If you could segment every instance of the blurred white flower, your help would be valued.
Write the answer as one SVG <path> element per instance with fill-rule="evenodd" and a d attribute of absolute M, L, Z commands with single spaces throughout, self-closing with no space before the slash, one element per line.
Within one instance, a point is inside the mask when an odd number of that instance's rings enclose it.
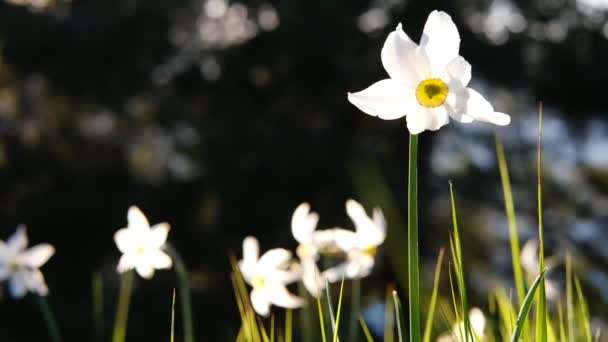
<path fill-rule="evenodd" d="M 113 237 L 118 248 L 123 254 L 116 269 L 121 273 L 135 268 L 138 274 L 144 278 L 149 279 L 153 276 L 155 269 L 168 269 L 172 267 L 172 259 L 163 250 L 170 227 L 168 223 L 160 223 L 150 227 L 149 222 L 141 211 L 135 206 L 131 206 L 128 211 L 128 226 L 117 231 Z"/>
<path fill-rule="evenodd" d="M 427 130 L 436 130 L 447 124 L 450 117 L 460 122 L 469 123 L 477 120 L 505 126 L 510 123 L 510 115 L 494 111 L 493 106 L 480 94 L 467 86 L 471 78 L 471 65 L 459 53 L 460 38 L 457 28 L 448 14 L 438 11 L 432 11 L 428 17 L 419 45 L 413 42 L 402 29 L 401 24 L 388 36 L 381 52 L 382 63 L 390 78 L 382 80 L 359 92 L 347 94 L 349 101 L 365 113 L 386 120 L 396 119 L 406 116 L 408 130 L 414 135 Z"/>
<path fill-rule="evenodd" d="M 292 294 L 287 290 L 286 285 L 300 279 L 302 274 L 300 270 L 289 269 L 292 257 L 291 252 L 285 249 L 277 248 L 269 250 L 260 257 L 258 240 L 254 237 L 249 236 L 243 240 L 243 259 L 239 261 L 239 268 L 245 281 L 253 288 L 250 294 L 251 303 L 255 311 L 262 316 L 268 316 L 270 312 L 270 304 L 285 308 L 298 308 L 305 304 L 304 300 Z"/>
<path fill-rule="evenodd" d="M 478 308 L 472 308 L 469 312 L 469 320 L 472 331 L 475 335 L 474 340 L 470 335 L 467 339 L 465 336 L 464 323 L 460 322 L 454 325 L 451 332 L 447 332 L 439 336 L 437 340 L 439 342 L 462 342 L 464 337 L 465 341 L 484 341 L 484 331 L 486 323 L 486 319 L 482 311 Z"/>
<path fill-rule="evenodd" d="M 10 292 L 13 297 L 20 298 L 24 296 L 28 291 L 43 296 L 47 295 L 49 291 L 42 274 L 39 268 L 47 262 L 50 257 L 54 254 L 55 250 L 53 246 L 49 244 L 39 244 L 28 249 L 26 249 L 28 242 L 25 226 L 20 225 L 17 230 L 6 242 L 0 241 L 0 282 L 4 281 L 8 279 Z"/>
<path fill-rule="evenodd" d="M 346 209 L 347 213 L 355 225 L 355 232 L 338 228 L 334 229 L 335 239 L 335 244 L 346 253 L 346 261 L 338 265 L 323 272 L 323 274 L 331 283 L 340 280 L 343 275 L 347 278 L 361 278 L 369 275 L 374 265 L 374 259 L 377 249 L 384 241 L 386 237 L 386 223 L 382 211 L 378 208 L 374 208 L 373 216 L 370 218 L 361 204 L 351 199 L 346 202 Z"/>
<path fill-rule="evenodd" d="M 312 296 L 317 297 L 325 287 L 325 280 L 320 271 L 316 263 L 319 257 L 319 251 L 334 242 L 334 234 L 333 230 L 323 230 L 317 231 L 316 229 L 319 217 L 317 213 L 310 211 L 310 205 L 307 203 L 302 203 L 296 209 L 293 214 L 291 223 L 292 233 L 295 239 L 299 244 L 296 251 L 301 263 L 303 273 L 302 278 L 303 284 Z"/>

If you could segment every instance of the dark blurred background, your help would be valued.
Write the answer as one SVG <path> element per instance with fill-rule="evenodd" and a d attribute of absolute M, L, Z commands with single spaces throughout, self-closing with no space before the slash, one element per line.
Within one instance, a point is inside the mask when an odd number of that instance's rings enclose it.
<path fill-rule="evenodd" d="M 0 183 L 0 239 L 6 239 L 20 222 L 27 224 L 31 243 L 51 242 L 58 252 L 43 269 L 52 293 L 49 297 L 67 341 L 93 341 L 92 278 L 95 272 L 102 274 L 107 328 L 111 326 L 119 283 L 115 268 L 119 255 L 112 238 L 115 231 L 126 225 L 127 207 L 137 204 L 152 222 L 171 222 L 170 242 L 179 250 L 191 272 L 196 335 L 208 341 L 232 339 L 239 323 L 229 278 L 229 252 L 240 256 L 241 240 L 250 233 L 260 238 L 263 250 L 279 246 L 294 248 L 289 225 L 293 209 L 305 200 L 321 215 L 320 227 L 352 226 L 344 212 L 344 200 L 354 197 L 370 208 L 379 204 L 389 215 L 389 240 L 373 275 L 363 281 L 364 304 L 380 297 L 388 281 L 402 287 L 405 268 L 402 221 L 406 206 L 407 131 L 403 120 L 385 122 L 362 113 L 346 101 L 346 92 L 360 90 L 385 76 L 379 53 L 386 36 L 400 21 L 409 35 L 417 42 L 428 14 L 433 8 L 448 11 L 459 28 L 462 40 L 461 53 L 473 66 L 473 86 L 491 100 L 497 110 L 512 114 L 512 125 L 502 128 L 481 124 L 454 124 L 421 136 L 420 169 L 421 249 L 425 284 L 428 288 L 439 247 L 447 245 L 450 222 L 448 179 L 455 181 L 470 294 L 477 305 L 487 305 L 487 292 L 499 283 L 511 288 L 510 252 L 504 206 L 494 149 L 494 132 L 503 138 L 510 168 L 522 245 L 536 235 L 535 156 L 538 100 L 543 100 L 545 117 L 545 216 L 548 251 L 559 262 L 567 252 L 572 253 L 591 305 L 595 325 L 602 326 L 608 300 L 608 138 L 606 92 L 608 80 L 608 1 L 604 0 L 424 0 L 291 0 L 279 1 L 177 0 L 2 0 L 0 4 Z M 177 284 L 173 271 L 161 271 L 150 281 L 137 280 L 130 317 L 128 340 L 167 341 L 171 290 Z M 0 303 L 0 341 L 45 341 L 49 338 L 34 302 L 14 300 L 5 292 Z M 564 288 L 558 267 L 553 285 L 555 299 Z"/>

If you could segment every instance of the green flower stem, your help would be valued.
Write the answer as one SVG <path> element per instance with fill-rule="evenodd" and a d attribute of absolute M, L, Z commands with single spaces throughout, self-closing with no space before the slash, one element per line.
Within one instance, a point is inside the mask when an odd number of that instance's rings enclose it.
<path fill-rule="evenodd" d="M 167 243 L 166 248 L 173 260 L 175 270 L 178 281 L 179 292 L 181 303 L 183 322 L 184 342 L 194 342 L 194 334 L 190 290 L 188 273 L 184 263 L 177 250 Z"/>
<path fill-rule="evenodd" d="M 123 342 L 125 341 L 127 326 L 129 309 L 133 284 L 134 273 L 132 270 L 122 274 L 121 281 L 121 286 L 118 300 L 117 311 L 115 318 L 114 328 L 112 342 Z"/>
<path fill-rule="evenodd" d="M 421 338 L 420 333 L 419 277 L 418 252 L 418 227 L 417 204 L 417 158 L 418 136 L 410 134 L 409 147 L 408 191 L 408 280 L 409 284 L 408 288 L 409 308 L 410 338 L 410 342 L 420 342 Z"/>
<path fill-rule="evenodd" d="M 359 338 L 359 320 L 360 316 L 361 282 L 361 278 L 354 278 L 351 282 L 351 311 L 349 319 L 350 319 L 349 332 L 349 342 L 358 342 Z"/>
<path fill-rule="evenodd" d="M 44 319 L 45 321 L 53 342 L 61 342 L 62 340 L 56 320 L 49 304 L 45 296 L 41 296 L 37 295 L 37 301 Z"/>

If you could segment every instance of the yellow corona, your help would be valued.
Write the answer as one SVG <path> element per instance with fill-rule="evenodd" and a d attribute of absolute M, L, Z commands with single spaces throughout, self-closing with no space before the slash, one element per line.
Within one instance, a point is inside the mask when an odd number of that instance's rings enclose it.
<path fill-rule="evenodd" d="M 416 96 L 418 103 L 422 106 L 431 108 L 440 106 L 444 103 L 448 95 L 448 87 L 441 79 L 437 78 L 430 78 L 420 82 L 416 89 Z"/>

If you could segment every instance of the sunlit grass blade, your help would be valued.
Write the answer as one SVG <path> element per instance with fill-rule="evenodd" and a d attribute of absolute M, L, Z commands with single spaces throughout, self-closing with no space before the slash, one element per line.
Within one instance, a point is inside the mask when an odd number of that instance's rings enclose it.
<path fill-rule="evenodd" d="M 319 320 L 321 333 L 322 338 L 322 342 L 327 342 L 325 330 L 325 325 L 323 312 L 323 308 L 321 302 L 320 294 L 316 299 L 318 311 Z"/>
<path fill-rule="evenodd" d="M 133 271 L 129 271 L 122 274 L 121 279 L 121 286 L 119 294 L 118 304 L 113 333 L 113 342 L 123 342 L 125 341 L 128 318 L 128 315 L 131 297 L 133 278 L 134 278 Z"/>
<path fill-rule="evenodd" d="M 374 341 L 368 326 L 367 325 L 365 321 L 361 316 L 359 319 L 359 322 L 364 333 L 365 339 L 366 337 L 366 342 L 374 342 Z"/>
<path fill-rule="evenodd" d="M 385 302 L 384 323 L 385 321 L 384 328 L 384 342 L 394 342 L 394 324 L 395 320 L 394 313 L 394 305 L 392 299 L 392 293 L 395 289 L 394 285 L 390 284 L 386 288 Z"/>
<path fill-rule="evenodd" d="M 103 304 L 103 281 L 102 276 L 100 272 L 94 272 L 92 279 L 92 284 L 93 306 L 93 314 L 95 334 L 97 341 L 100 342 L 104 340 L 104 332 L 105 328 Z"/>
<path fill-rule="evenodd" d="M 290 309 L 286 309 L 285 322 L 285 340 L 286 342 L 290 342 L 292 341 L 293 333 L 293 311 Z"/>
<path fill-rule="evenodd" d="M 230 255 L 230 259 L 232 270 L 231 278 L 233 282 L 235 296 L 241 317 L 242 324 L 241 329 L 243 329 L 245 337 L 248 342 L 258 342 L 262 340 L 260 330 L 257 321 L 255 317 L 255 313 L 250 303 L 249 294 L 235 257 Z"/>
<path fill-rule="evenodd" d="M 173 262 L 179 286 L 180 302 L 182 310 L 183 331 L 184 337 L 184 342 L 194 342 L 194 332 L 191 302 L 191 297 L 188 273 L 185 264 L 176 249 L 167 243 L 166 248 L 170 254 Z"/>
<path fill-rule="evenodd" d="M 469 341 L 469 336 L 474 341 L 475 339 L 471 331 L 469 320 L 469 312 L 467 295 L 466 290 L 466 285 L 464 277 L 464 273 L 462 255 L 462 251 L 457 219 L 457 215 L 452 182 L 449 182 L 453 227 L 453 239 L 451 239 L 452 255 L 453 257 L 454 269 L 458 287 L 461 304 L 465 337 L 463 341 Z"/>
<path fill-rule="evenodd" d="M 341 313 L 342 303 L 344 284 L 344 275 L 343 275 L 340 286 L 340 291 L 338 299 L 338 303 L 336 317 L 334 330 L 333 335 L 333 342 L 338 342 L 339 326 Z"/>
<path fill-rule="evenodd" d="M 442 265 L 445 248 L 441 248 L 439 254 L 437 262 L 435 271 L 433 287 L 427 316 L 423 338 L 423 342 L 430 342 L 431 334 L 434 318 L 434 314 L 437 298 Z"/>
<path fill-rule="evenodd" d="M 259 317 L 257 317 L 258 326 L 259 326 L 261 333 L 263 342 L 270 342 L 270 339 L 267 332 L 265 327 L 263 324 L 263 323 Z"/>
<path fill-rule="evenodd" d="M 392 296 L 393 294 L 393 298 L 395 311 L 396 322 L 398 335 L 398 341 L 400 342 L 404 342 L 403 337 L 403 323 L 401 306 L 401 302 L 397 293 L 397 291 L 393 291 Z"/>
<path fill-rule="evenodd" d="M 544 247 L 543 220 L 542 197 L 542 101 L 539 105 L 538 143 L 537 162 L 537 184 L 538 228 L 539 250 L 539 273 L 544 271 Z M 546 305 L 545 285 L 543 280 L 539 287 L 536 314 L 536 342 L 547 342 L 547 328 Z"/>
<path fill-rule="evenodd" d="M 298 292 L 300 297 L 305 299 L 308 305 L 306 305 L 300 309 L 299 313 L 300 323 L 300 327 L 302 342 L 313 342 L 313 312 L 310 297 L 302 281 L 298 282 Z"/>
<path fill-rule="evenodd" d="M 574 329 L 574 304 L 573 288 L 572 290 L 573 285 L 572 262 L 569 252 L 566 256 L 566 315 L 567 327 L 568 341 L 574 341 L 575 332 Z"/>
<path fill-rule="evenodd" d="M 592 340 L 591 330 L 590 327 L 589 314 L 587 306 L 578 277 L 574 276 L 574 282 L 576 290 L 578 306 L 578 326 L 581 328 L 584 340 L 584 341 L 591 342 Z"/>
<path fill-rule="evenodd" d="M 456 323 L 461 322 L 457 302 L 451 268 L 448 271 L 449 279 L 451 294 L 453 310 L 455 317 L 455 319 Z M 456 340 L 463 341 L 464 341 L 464 338 L 462 329 L 458 329 L 458 332 L 459 336 L 456 336 Z M 454 249 L 452 240 L 450 237 L 450 243 L 452 250 Z"/>
<path fill-rule="evenodd" d="M 497 303 L 499 330 L 504 339 L 508 341 L 510 336 L 515 329 L 516 313 L 511 300 L 502 287 L 501 289 L 496 289 L 494 294 Z M 524 331 L 525 333 L 525 326 Z"/>
<path fill-rule="evenodd" d="M 594 342 L 599 342 L 601 337 L 601 329 L 598 327 L 596 330 L 595 336 L 594 338 Z"/>
<path fill-rule="evenodd" d="M 358 318 L 360 315 L 361 283 L 361 278 L 356 278 L 351 280 L 351 294 L 350 313 L 349 322 L 350 320 L 349 329 L 349 342 L 358 342 L 359 336 L 358 322 Z"/>
<path fill-rule="evenodd" d="M 566 333 L 564 320 L 563 313 L 563 306 L 561 301 L 558 297 L 557 304 L 558 321 L 559 329 L 559 341 L 566 341 Z"/>
<path fill-rule="evenodd" d="M 409 156 L 408 175 L 408 278 L 409 324 L 410 342 L 420 342 L 420 310 L 419 297 L 420 293 L 419 288 L 419 271 L 418 248 L 418 215 L 417 211 L 418 207 L 417 200 L 418 193 L 417 186 L 417 160 L 418 136 L 410 134 Z"/>
<path fill-rule="evenodd" d="M 174 342 L 175 333 L 174 335 L 175 329 L 175 304 L 176 292 L 174 287 L 172 294 L 172 298 L 171 317 L 171 323 L 170 338 L 170 342 Z"/>
<path fill-rule="evenodd" d="M 518 306 L 522 305 L 525 294 L 525 287 L 520 257 L 520 252 L 519 239 L 515 212 L 508 167 L 502 143 L 498 135 L 495 135 L 497 157 L 504 197 L 506 214 L 508 222 L 510 245 L 511 249 L 513 273 L 517 297 Z"/>
<path fill-rule="evenodd" d="M 53 342 L 61 342 L 62 338 L 54 315 L 50 305 L 46 297 L 42 296 L 36 295 L 38 304 L 39 306 L 48 330 L 50 335 Z"/>
<path fill-rule="evenodd" d="M 522 306 L 518 315 L 514 330 L 511 338 L 511 342 L 519 342 L 519 338 L 521 334 L 524 324 L 532 303 L 534 300 L 536 292 L 540 284 L 544 282 L 544 276 L 545 272 L 543 270 L 539 275 L 533 283 L 528 292 L 525 298 Z"/>

